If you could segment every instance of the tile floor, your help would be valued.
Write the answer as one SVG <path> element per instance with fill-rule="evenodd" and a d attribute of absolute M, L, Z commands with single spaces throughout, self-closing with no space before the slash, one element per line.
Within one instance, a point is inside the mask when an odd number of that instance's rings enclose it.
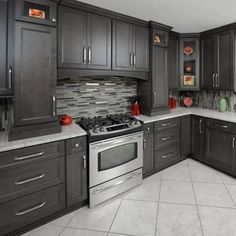
<path fill-rule="evenodd" d="M 136 188 L 92 209 L 85 207 L 78 210 L 26 234 L 23 236 L 130 236 L 227 236 L 236 236 L 236 179 L 224 174 L 191 159 L 189 159 L 180 163 L 150 177 L 144 180 L 142 185 Z"/>

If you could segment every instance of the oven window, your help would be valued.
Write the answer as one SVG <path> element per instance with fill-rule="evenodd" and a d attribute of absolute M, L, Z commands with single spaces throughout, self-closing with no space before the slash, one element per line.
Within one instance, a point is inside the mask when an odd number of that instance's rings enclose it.
<path fill-rule="evenodd" d="M 98 156 L 98 171 L 101 171 L 113 168 L 124 164 L 133 160 L 137 158 L 137 143 L 130 143 L 128 144 L 120 145 L 120 146 L 109 149 L 99 153 Z"/>

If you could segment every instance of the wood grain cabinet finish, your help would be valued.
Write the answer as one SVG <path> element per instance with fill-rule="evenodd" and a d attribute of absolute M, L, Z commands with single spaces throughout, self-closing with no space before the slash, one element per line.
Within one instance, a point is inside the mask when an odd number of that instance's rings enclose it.
<path fill-rule="evenodd" d="M 50 188 L 19 198 L 15 200 L 6 202 L 7 203 L 0 204 L 0 223 L 1 235 L 5 235 L 24 226 L 29 225 L 32 223 L 47 217 L 63 209 L 65 206 L 64 184 L 60 184 Z M 16 235 L 15 233 L 10 235 Z"/>
<path fill-rule="evenodd" d="M 192 128 L 192 154 L 191 154 L 194 159 L 201 160 L 201 162 L 203 158 L 204 144 L 205 125 L 205 118 L 200 117 L 196 116 L 192 116 L 192 120 L 191 124 Z"/>
<path fill-rule="evenodd" d="M 115 20 L 113 20 L 113 43 L 112 56 L 113 60 L 112 67 L 113 70 L 134 71 L 142 71 L 147 72 L 149 69 L 149 32 L 148 28 L 136 25 L 126 22 Z"/>
<path fill-rule="evenodd" d="M 147 175 L 152 174 L 155 168 L 154 163 L 154 125 L 153 123 L 149 123 L 144 125 L 144 147 L 143 166 L 143 173 L 144 177 L 149 176 Z"/>
<path fill-rule="evenodd" d="M 57 121 L 56 112 L 56 99 L 55 95 L 56 85 L 56 28 L 50 27 L 27 23 L 15 22 L 15 68 L 14 72 L 15 104 L 15 126 L 30 125 Z"/>
<path fill-rule="evenodd" d="M 168 49 L 169 55 L 168 61 L 169 75 L 169 89 L 178 89 L 179 87 L 179 58 L 178 60 L 179 54 L 179 36 L 174 34 L 170 34 L 169 41 L 169 45 Z"/>
<path fill-rule="evenodd" d="M 227 30 L 216 34 L 206 35 L 208 36 L 203 36 L 201 41 L 202 47 L 202 88 L 207 89 L 225 90 L 234 91 L 235 89 L 235 76 L 234 72 L 235 50 L 235 30 Z"/>
<path fill-rule="evenodd" d="M 89 13 L 66 7 L 60 5 L 59 10 L 58 42 L 58 67 L 61 68 L 94 69 L 111 70 L 111 18 Z"/>
<path fill-rule="evenodd" d="M 87 174 L 88 170 L 87 168 L 88 164 L 87 156 L 86 137 L 83 137 L 83 148 L 81 145 L 80 151 L 75 150 L 67 154 L 66 159 L 66 177 L 67 185 L 66 189 L 67 199 L 67 205 L 68 207 L 82 202 L 87 199 L 88 183 L 87 177 L 88 173 Z M 71 140 L 67 140 L 67 147 L 73 145 L 70 143 L 76 143 L 72 138 Z"/>
<path fill-rule="evenodd" d="M 8 20 L 9 2 L 7 1 L 0 0 L 0 51 L 0 96 L 9 95 L 13 94 L 12 93 L 12 71 L 13 67 L 8 62 Z"/>

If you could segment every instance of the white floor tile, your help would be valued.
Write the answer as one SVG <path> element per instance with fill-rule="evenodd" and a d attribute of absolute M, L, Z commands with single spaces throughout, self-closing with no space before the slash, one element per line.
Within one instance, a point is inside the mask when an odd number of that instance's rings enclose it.
<path fill-rule="evenodd" d="M 23 235 L 24 236 L 59 236 L 63 229 L 63 227 L 54 226 L 49 224 L 45 224 L 47 225 L 44 225 L 29 232 Z"/>
<path fill-rule="evenodd" d="M 219 172 L 212 168 L 207 166 L 201 165 L 190 165 L 190 171 L 193 183 L 194 182 L 201 182 L 218 183 L 223 183 L 223 182 L 219 174 Z"/>
<path fill-rule="evenodd" d="M 191 166 L 201 166 L 199 167 L 204 166 L 206 166 L 204 164 L 196 160 L 189 158 L 188 160 L 187 158 L 188 165 Z"/>
<path fill-rule="evenodd" d="M 160 180 L 153 181 L 149 180 L 144 180 L 142 184 L 127 192 L 122 195 L 122 198 L 125 199 L 141 200 L 148 201 L 158 201 L 159 194 L 160 188 Z"/>
<path fill-rule="evenodd" d="M 180 163 L 163 170 L 162 175 L 162 179 L 172 180 L 181 181 L 186 181 L 190 182 L 191 180 L 190 172 L 189 171 L 189 167 L 186 165 L 182 163 Z"/>
<path fill-rule="evenodd" d="M 236 204 L 236 185 L 226 185 L 227 188 L 230 193 L 231 196 L 235 204 Z"/>
<path fill-rule="evenodd" d="M 72 228 L 65 228 L 61 235 L 59 236 L 107 236 L 107 233 L 106 232 L 102 232 L 94 231 L 84 230 Z"/>
<path fill-rule="evenodd" d="M 231 184 L 236 185 L 236 178 L 235 178 L 223 173 L 220 173 L 220 175 L 222 179 L 225 184 Z"/>
<path fill-rule="evenodd" d="M 198 214 L 196 206 L 184 205 L 168 204 L 160 203 L 157 224 L 157 232 L 156 236 L 202 236 L 202 233 Z"/>
<path fill-rule="evenodd" d="M 157 203 L 129 200 L 123 200 L 113 223 L 110 231 L 115 233 L 126 234 L 136 235 L 143 236 L 153 236 L 155 232 L 156 219 L 157 213 Z"/>
<path fill-rule="evenodd" d="M 139 235 L 130 235 L 126 234 L 124 235 L 124 234 L 110 233 L 109 232 L 108 236 L 137 236 Z"/>
<path fill-rule="evenodd" d="M 206 207 L 200 206 L 199 209 L 204 235 L 205 236 L 235 236 L 236 234 L 236 210 L 232 209 L 217 208 L 211 207 Z"/>
<path fill-rule="evenodd" d="M 181 203 L 192 204 L 196 204 L 196 203 L 193 190 L 192 183 L 188 182 L 180 182 L 167 180 L 163 180 L 161 184 L 161 188 L 160 199 L 161 202 L 174 203 Z"/>
<path fill-rule="evenodd" d="M 110 227 L 120 204 L 121 199 L 117 199 L 115 200 L 111 200 L 103 204 L 97 206 L 91 209 L 87 207 L 82 208 L 77 211 L 75 215 L 70 222 L 68 226 L 73 227 L 84 229 L 93 230 L 104 231 L 108 231 Z"/>
<path fill-rule="evenodd" d="M 72 218 L 75 214 L 75 212 L 71 212 L 73 213 L 70 213 L 53 221 L 52 220 L 49 224 L 51 225 L 64 227 L 67 226 L 67 225 Z"/>
<path fill-rule="evenodd" d="M 194 183 L 194 188 L 196 196 L 197 204 L 202 205 L 212 206 L 225 207 L 235 207 L 235 206 L 226 188 L 223 184 L 203 183 Z"/>

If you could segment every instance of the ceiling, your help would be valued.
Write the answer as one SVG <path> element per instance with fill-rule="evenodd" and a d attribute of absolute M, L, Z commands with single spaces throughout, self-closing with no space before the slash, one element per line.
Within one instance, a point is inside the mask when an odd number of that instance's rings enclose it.
<path fill-rule="evenodd" d="M 227 24 L 231 23 L 236 22 L 236 0 L 78 0 L 80 1 L 114 11 L 142 19 L 148 21 L 152 20 L 154 21 L 172 26 L 174 31 L 181 33 L 200 32 Z"/>

